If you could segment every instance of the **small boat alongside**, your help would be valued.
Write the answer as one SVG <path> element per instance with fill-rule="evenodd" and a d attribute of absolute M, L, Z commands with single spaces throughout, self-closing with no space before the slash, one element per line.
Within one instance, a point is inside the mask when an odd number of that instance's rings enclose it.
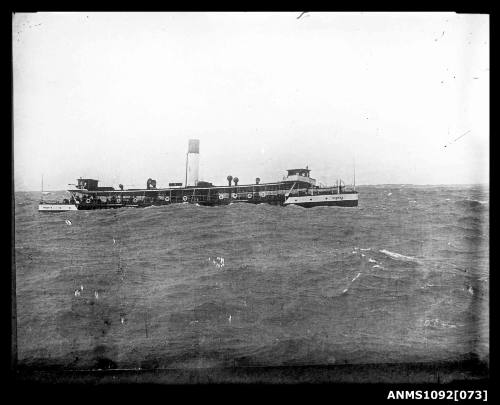
<path fill-rule="evenodd" d="M 59 212 L 72 211 L 76 211 L 79 209 L 75 203 L 70 203 L 69 199 L 61 202 L 59 201 L 43 201 L 43 200 L 39 202 L 38 211 L 41 212 Z"/>
<path fill-rule="evenodd" d="M 62 201 L 48 200 L 44 200 L 43 196 L 52 194 L 48 191 L 44 191 L 43 175 L 42 174 L 41 187 L 41 199 L 38 206 L 38 212 L 56 212 L 77 211 L 78 208 L 72 195 L 70 199 L 63 199 Z"/>

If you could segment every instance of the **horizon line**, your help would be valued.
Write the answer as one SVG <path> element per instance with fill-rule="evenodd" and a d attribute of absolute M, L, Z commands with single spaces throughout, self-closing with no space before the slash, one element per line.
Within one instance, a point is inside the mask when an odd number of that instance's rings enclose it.
<path fill-rule="evenodd" d="M 477 182 L 479 183 L 428 183 L 424 184 L 414 183 L 388 183 L 366 184 L 358 184 L 354 187 L 375 186 L 472 186 L 474 185 L 489 186 L 489 182 L 485 183 Z M 14 192 L 41 192 L 43 191 L 41 190 L 14 189 Z M 53 189 L 51 190 L 44 190 L 43 192 L 49 192 L 63 191 L 67 191 L 67 189 Z M 221 186 L 215 185 L 212 187 L 228 187 L 226 186 Z M 127 189 L 123 190 L 127 192 Z M 164 187 L 167 189 L 169 187 Z"/>

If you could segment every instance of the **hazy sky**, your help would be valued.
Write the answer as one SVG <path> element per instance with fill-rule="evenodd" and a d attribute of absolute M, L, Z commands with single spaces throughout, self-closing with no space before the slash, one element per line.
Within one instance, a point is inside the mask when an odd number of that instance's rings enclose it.
<path fill-rule="evenodd" d="M 64 189 L 79 176 L 100 179 L 101 185 L 145 187 L 148 177 L 156 179 L 159 188 L 175 181 L 184 182 L 186 149 L 189 138 L 200 138 L 200 179 L 224 185 L 228 174 L 239 177 L 241 184 L 252 183 L 257 176 L 264 182 L 280 180 L 288 168 L 310 166 L 312 177 L 331 185 L 339 176 L 350 184 L 355 160 L 357 184 L 403 183 L 425 184 L 488 183 L 489 147 L 489 16 L 445 13 L 307 13 L 298 18 L 301 13 L 36 13 L 13 15 L 14 131 L 15 190 L 39 190 L 43 173 L 45 189 Z"/>

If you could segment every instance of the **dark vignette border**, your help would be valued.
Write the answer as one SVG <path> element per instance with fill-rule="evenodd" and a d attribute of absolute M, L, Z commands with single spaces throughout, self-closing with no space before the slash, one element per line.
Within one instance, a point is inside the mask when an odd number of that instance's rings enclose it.
<path fill-rule="evenodd" d="M 287 387 L 287 392 L 292 395 L 297 387 L 314 387 L 324 392 L 333 390 L 338 393 L 347 394 L 350 398 L 385 399 L 389 389 L 487 389 L 490 385 L 490 365 L 474 357 L 452 362 L 382 364 L 323 366 L 247 367 L 190 370 L 180 369 L 114 370 L 66 370 L 48 367 L 41 369 L 26 368 L 17 364 L 15 297 L 14 217 L 14 213 L 12 97 L 12 66 L 7 73 L 10 78 L 10 116 L 3 122 L 10 122 L 10 127 L 0 139 L 8 142 L 2 151 L 11 153 L 9 157 L 2 159 L 6 171 L 10 171 L 11 208 L 9 218 L 1 229 L 10 229 L 11 245 L 5 256 L 10 258 L 10 271 L 2 272 L 7 279 L 2 285 L 10 290 L 2 295 L 7 304 L 1 307 L 10 309 L 7 314 L 9 327 L 2 330 L 8 332 L 4 345 L 9 373 L 8 381 L 12 383 L 10 387 L 20 393 L 26 388 L 58 387 L 62 389 L 89 386 L 131 385 L 151 388 L 166 384 L 177 387 L 189 387 L 195 384 L 205 387 L 214 383 L 219 389 L 229 383 L 232 389 L 252 386 L 263 387 Z M 60 4 L 59 7 L 34 7 L 11 9 L 4 14 L 5 20 L 7 52 L 12 62 L 12 48 L 11 17 L 13 12 L 34 11 L 68 10 L 68 4 Z M 450 3 L 445 7 L 438 7 L 435 11 L 453 11 L 469 13 L 491 13 L 492 9 L 478 8 L 474 10 L 466 10 Z M 391 11 L 383 6 L 377 10 L 359 5 L 358 9 L 352 6 L 345 9 L 351 11 Z M 419 2 L 422 11 L 429 11 L 433 8 Z M 490 162 L 490 179 L 494 180 L 494 165 Z M 247 8 L 248 11 L 264 11 L 267 6 L 255 8 Z M 490 298 L 490 319 L 493 311 L 494 296 Z M 495 220 L 494 210 L 490 211 L 490 223 Z M 175 7 L 170 10 L 185 11 L 186 7 Z M 80 11 L 96 10 L 95 4 L 88 9 L 81 8 Z M 492 17 L 490 32 L 492 38 L 494 21 Z M 493 256 L 489 266 L 495 268 Z M 490 186 L 492 198 L 495 188 Z M 361 391 L 357 383 L 364 383 Z M 298 7 L 287 11 L 296 11 L 302 8 Z M 267 10 L 277 9 L 268 5 Z M 420 11 L 416 8 L 406 11 Z M 147 11 L 142 8 L 134 11 Z M 202 8 L 196 11 L 207 11 Z M 309 5 L 309 10 L 315 9 Z"/>

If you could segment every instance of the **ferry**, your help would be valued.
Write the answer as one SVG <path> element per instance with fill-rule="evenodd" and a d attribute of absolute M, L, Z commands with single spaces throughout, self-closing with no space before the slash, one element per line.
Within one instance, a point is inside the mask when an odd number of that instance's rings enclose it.
<path fill-rule="evenodd" d="M 76 181 L 75 187 L 67 190 L 71 197 L 60 202 L 39 202 L 39 212 L 56 212 L 81 210 L 112 209 L 116 208 L 157 206 L 184 203 L 198 204 L 204 206 L 214 206 L 238 203 L 247 203 L 258 204 L 263 203 L 282 206 L 295 205 L 307 208 L 321 206 L 358 207 L 358 193 L 355 188 L 355 182 L 349 187 L 340 178 L 334 186 L 328 187 L 317 184 L 317 180 L 310 177 L 310 168 L 287 169 L 287 175 L 280 181 L 269 183 L 261 183 L 259 178 L 255 178 L 255 183 L 240 185 L 238 177 L 227 176 L 228 185 L 222 186 L 216 186 L 211 183 L 198 180 L 199 140 L 189 140 L 186 162 L 186 172 L 185 183 L 170 183 L 168 188 L 157 188 L 156 181 L 150 178 L 146 181 L 146 187 L 142 189 L 125 189 L 121 183 L 117 189 L 110 187 L 99 187 L 98 180 L 89 178 L 81 178 Z"/>

